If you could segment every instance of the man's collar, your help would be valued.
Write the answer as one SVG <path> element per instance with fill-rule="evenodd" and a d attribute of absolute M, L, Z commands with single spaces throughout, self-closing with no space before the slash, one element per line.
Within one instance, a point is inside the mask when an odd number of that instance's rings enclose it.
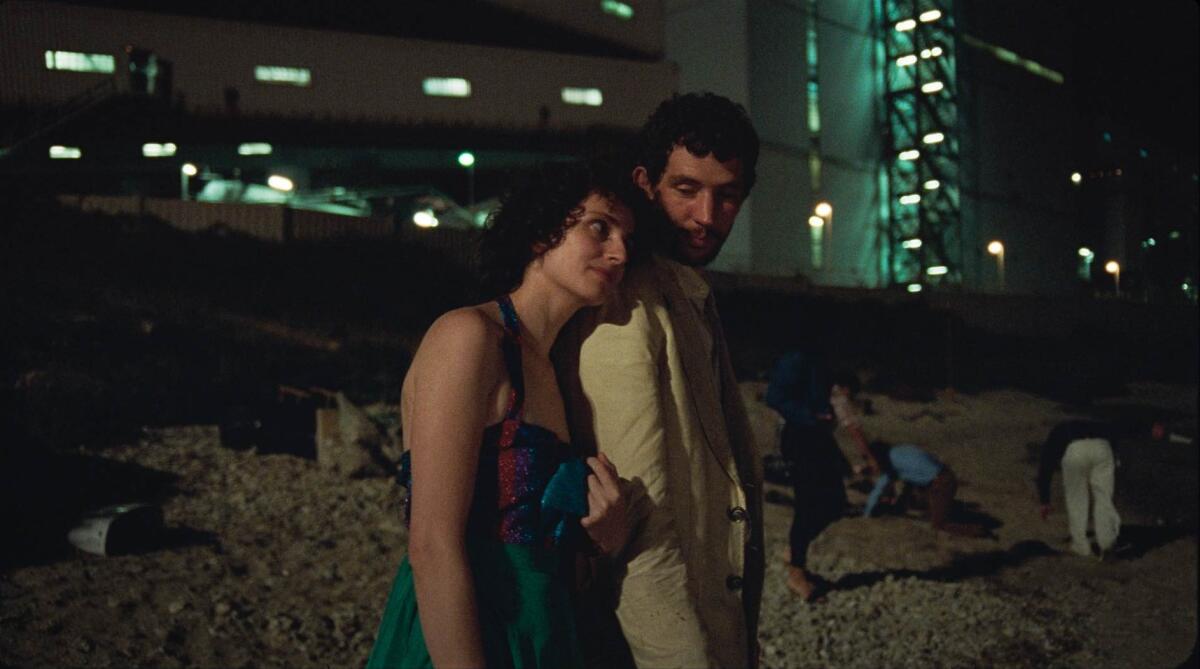
<path fill-rule="evenodd" d="M 674 278 L 681 291 L 687 298 L 701 304 L 707 299 L 711 291 L 710 287 L 703 277 L 700 270 L 683 264 L 663 256 L 657 256 L 656 259 L 659 265 Z"/>

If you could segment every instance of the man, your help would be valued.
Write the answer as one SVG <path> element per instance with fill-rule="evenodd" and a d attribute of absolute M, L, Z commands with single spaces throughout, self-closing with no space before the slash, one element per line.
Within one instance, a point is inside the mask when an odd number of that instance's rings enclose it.
<path fill-rule="evenodd" d="M 931 524 L 934 529 L 956 535 L 980 537 L 986 533 L 980 525 L 949 522 L 949 516 L 958 486 L 957 478 L 953 470 L 931 454 L 912 444 L 892 445 L 882 441 L 875 441 L 868 445 L 874 460 L 879 463 L 881 472 L 867 501 L 863 513 L 864 517 L 870 517 L 881 499 L 895 481 L 900 481 L 924 491 L 927 502 Z"/>
<path fill-rule="evenodd" d="M 1093 556 L 1092 546 L 1087 536 L 1089 501 L 1090 494 L 1095 538 L 1102 558 L 1113 546 L 1120 530 L 1120 518 L 1112 500 L 1115 484 L 1116 461 L 1113 454 L 1113 445 L 1119 437 L 1137 436 L 1145 431 L 1142 426 L 1131 424 L 1109 424 L 1091 421 L 1072 420 L 1058 424 L 1052 429 L 1042 447 L 1036 483 L 1040 502 L 1040 515 L 1044 521 L 1051 512 L 1050 484 L 1055 470 L 1061 465 L 1072 552 L 1082 556 Z M 1153 423 L 1148 431 L 1154 440 L 1163 439 L 1167 434 L 1162 423 Z"/>
<path fill-rule="evenodd" d="M 639 219 L 639 225 L 655 227 L 655 254 L 628 271 L 617 296 L 579 323 L 578 376 L 571 409 L 572 439 L 586 449 L 592 440 L 637 491 L 630 503 L 639 521 L 618 566 L 616 614 L 635 663 L 640 667 L 748 667 L 757 665 L 757 623 L 763 575 L 761 463 L 733 372 L 710 288 L 696 269 L 716 258 L 753 183 L 760 142 L 742 107 L 713 94 L 688 94 L 665 101 L 649 118 L 639 137 L 640 152 L 632 176 L 658 215 Z"/>
<path fill-rule="evenodd" d="M 825 586 L 807 570 L 807 554 L 809 546 L 822 531 L 842 516 L 848 501 L 843 480 L 851 471 L 833 434 L 839 423 L 846 428 L 869 469 L 876 469 L 854 412 L 850 407 L 850 396 L 856 389 L 857 382 L 850 375 L 840 375 L 835 379 L 819 353 L 811 351 L 791 351 L 782 357 L 773 370 L 765 397 L 766 403 L 786 420 L 780 441 L 781 454 L 788 463 L 793 492 L 793 518 L 789 533 L 789 553 L 786 585 L 791 592 L 806 602 L 819 601 Z"/>

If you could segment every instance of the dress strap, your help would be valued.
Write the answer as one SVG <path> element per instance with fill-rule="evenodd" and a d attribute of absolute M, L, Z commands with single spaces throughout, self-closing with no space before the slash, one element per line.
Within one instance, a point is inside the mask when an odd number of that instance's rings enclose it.
<path fill-rule="evenodd" d="M 497 300 L 504 322 L 505 334 L 502 345 L 507 370 L 512 388 L 505 417 L 504 436 L 511 435 L 522 418 L 525 393 L 522 364 L 521 347 L 520 322 L 509 295 L 505 295 Z M 505 447 L 512 438 L 502 439 L 501 447 Z"/>

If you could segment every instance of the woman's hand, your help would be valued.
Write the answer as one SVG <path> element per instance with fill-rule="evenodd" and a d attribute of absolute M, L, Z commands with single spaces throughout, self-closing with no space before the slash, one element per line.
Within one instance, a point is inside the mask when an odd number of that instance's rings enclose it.
<path fill-rule="evenodd" d="M 593 473 L 588 476 L 588 515 L 580 520 L 581 524 L 593 542 L 607 555 L 615 556 L 624 548 L 631 531 L 625 487 L 614 466 L 602 452 L 598 457 L 588 457 L 587 462 Z"/>

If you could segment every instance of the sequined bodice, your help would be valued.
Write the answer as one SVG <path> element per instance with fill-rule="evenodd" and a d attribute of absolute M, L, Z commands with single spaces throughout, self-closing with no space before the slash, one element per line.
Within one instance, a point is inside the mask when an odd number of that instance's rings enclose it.
<path fill-rule="evenodd" d="M 505 332 L 503 342 L 504 357 L 512 388 L 503 420 L 484 429 L 468 527 L 468 535 L 492 537 L 504 543 L 526 545 L 559 543 L 566 533 L 562 510 L 545 508 L 548 487 L 559 473 L 554 499 L 570 498 L 582 501 L 586 512 L 586 469 L 569 444 L 563 442 L 552 430 L 523 420 L 525 392 L 522 367 L 519 320 L 508 296 L 497 300 L 504 318 Z M 411 472 L 406 452 L 401 465 L 400 483 L 410 489 L 406 499 L 406 512 L 411 515 Z"/>

